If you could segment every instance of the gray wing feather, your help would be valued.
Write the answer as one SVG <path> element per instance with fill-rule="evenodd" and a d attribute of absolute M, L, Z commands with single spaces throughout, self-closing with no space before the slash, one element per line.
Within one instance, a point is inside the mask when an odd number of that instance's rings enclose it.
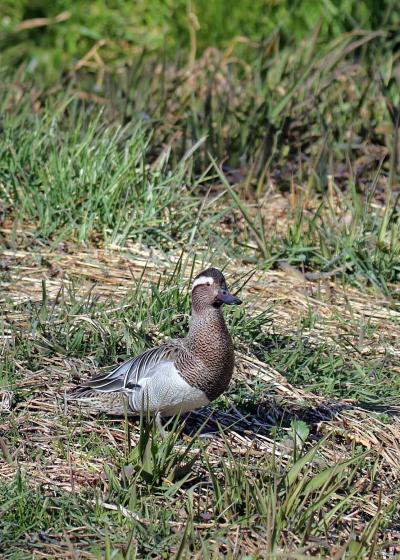
<path fill-rule="evenodd" d="M 166 344 L 156 348 L 148 350 L 137 356 L 127 361 L 110 371 L 99 375 L 89 380 L 83 384 L 82 390 L 90 389 L 102 392 L 110 392 L 122 390 L 126 388 L 132 389 L 139 384 L 140 379 L 146 377 L 150 374 L 154 373 L 154 366 L 165 361 L 171 361 L 179 350 L 179 346 Z"/>

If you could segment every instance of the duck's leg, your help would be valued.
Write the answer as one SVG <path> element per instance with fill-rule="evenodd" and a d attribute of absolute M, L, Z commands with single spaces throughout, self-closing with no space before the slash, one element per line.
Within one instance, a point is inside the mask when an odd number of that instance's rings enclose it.
<path fill-rule="evenodd" d="M 157 412 L 155 416 L 155 420 L 156 426 L 162 438 L 162 439 L 166 439 L 168 433 L 164 428 L 162 424 L 162 417 L 160 412 Z"/>

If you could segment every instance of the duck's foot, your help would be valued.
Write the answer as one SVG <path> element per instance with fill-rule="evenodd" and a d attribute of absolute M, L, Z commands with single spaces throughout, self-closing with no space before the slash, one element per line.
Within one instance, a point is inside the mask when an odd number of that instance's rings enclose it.
<path fill-rule="evenodd" d="M 156 426 L 160 434 L 162 439 L 166 439 L 168 435 L 168 433 L 164 428 L 162 424 L 162 417 L 160 412 L 157 412 L 155 416 L 155 420 Z"/>

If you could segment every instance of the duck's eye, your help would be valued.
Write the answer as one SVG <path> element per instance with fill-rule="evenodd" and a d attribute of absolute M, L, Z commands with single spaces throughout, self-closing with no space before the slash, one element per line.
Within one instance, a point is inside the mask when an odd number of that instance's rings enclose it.
<path fill-rule="evenodd" d="M 208 281 L 206 285 L 208 286 L 211 286 L 211 283 L 209 282 Z"/>

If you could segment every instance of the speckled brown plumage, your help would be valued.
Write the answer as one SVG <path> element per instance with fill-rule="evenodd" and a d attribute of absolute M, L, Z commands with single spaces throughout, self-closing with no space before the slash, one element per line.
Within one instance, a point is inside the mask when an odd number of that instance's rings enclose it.
<path fill-rule="evenodd" d="M 205 367 L 200 374 L 180 364 L 179 360 L 175 363 L 181 374 L 188 383 L 204 391 L 210 400 L 215 400 L 228 386 L 232 376 L 234 367 L 234 353 L 232 340 L 226 325 L 221 308 L 207 307 L 193 313 L 190 322 L 189 333 L 185 341 L 187 347 L 192 354 L 201 360 Z"/>

